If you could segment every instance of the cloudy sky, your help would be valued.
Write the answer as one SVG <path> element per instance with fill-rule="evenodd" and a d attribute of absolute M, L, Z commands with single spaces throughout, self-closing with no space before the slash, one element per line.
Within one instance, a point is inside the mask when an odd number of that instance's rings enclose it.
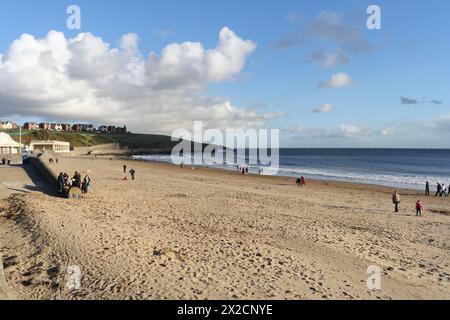
<path fill-rule="evenodd" d="M 317 1 L 283 0 L 209 1 L 205 0 L 175 1 L 16 1 L 8 2 L 0 12 L 0 120 L 29 121 L 88 122 L 96 124 L 125 124 L 134 132 L 169 134 L 177 128 L 191 129 L 194 121 L 203 121 L 208 128 L 276 128 L 281 130 L 281 142 L 283 147 L 405 147 L 450 148 L 450 60 L 449 23 L 450 4 L 448 0 L 386 1 L 343 0 Z M 382 30 L 369 30 L 366 25 L 367 6 L 375 3 L 381 8 Z M 81 7 L 81 30 L 68 30 L 66 9 L 71 3 Z"/>

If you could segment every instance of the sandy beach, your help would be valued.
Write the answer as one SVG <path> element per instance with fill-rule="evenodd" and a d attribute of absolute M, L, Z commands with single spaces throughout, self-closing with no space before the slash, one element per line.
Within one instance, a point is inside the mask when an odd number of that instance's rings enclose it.
<path fill-rule="evenodd" d="M 80 200 L 56 199 L 38 176 L 19 167 L 0 167 L 0 253 L 3 259 L 9 294 L 12 299 L 450 299 L 450 198 L 425 197 L 417 191 L 400 190 L 402 198 L 400 214 L 394 214 L 390 188 L 346 183 L 307 181 L 307 188 L 297 188 L 294 178 L 251 176 L 204 168 L 178 167 L 165 164 L 89 158 L 61 158 L 54 170 L 72 173 L 77 170 L 92 178 L 91 192 Z M 366 283 L 369 276 L 366 271 L 371 264 L 382 268 L 381 290 L 369 292 Z M 81 273 L 80 289 L 71 289 L 66 285 L 69 266 L 79 266 Z M 123 180 L 122 164 L 137 169 L 136 181 Z M 414 204 L 420 198 L 427 209 L 421 218 L 415 217 Z"/>

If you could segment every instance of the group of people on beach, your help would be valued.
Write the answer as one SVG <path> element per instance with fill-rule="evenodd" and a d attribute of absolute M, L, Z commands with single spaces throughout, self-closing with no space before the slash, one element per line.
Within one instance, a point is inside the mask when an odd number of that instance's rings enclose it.
<path fill-rule="evenodd" d="M 306 182 L 305 177 L 301 176 L 303 177 L 301 177 L 296 180 L 296 184 L 300 187 L 306 187 Z"/>
<path fill-rule="evenodd" d="M 249 169 L 248 167 L 244 165 L 240 165 L 240 167 L 238 164 L 237 168 L 237 172 L 239 172 L 243 175 L 244 175 L 249 173 Z"/>
<path fill-rule="evenodd" d="M 69 174 L 60 172 L 58 177 L 57 194 L 64 197 L 69 189 L 75 187 L 81 190 L 83 194 L 87 194 L 91 183 L 91 179 L 87 174 L 83 180 L 81 174 L 76 170 L 73 176 L 70 180 Z"/>
<path fill-rule="evenodd" d="M 435 197 L 448 197 L 450 196 L 450 192 L 449 188 L 445 184 L 437 183 Z M 394 209 L 396 213 L 399 212 L 399 206 L 401 201 L 399 192 L 395 190 L 392 196 L 392 201 L 394 205 Z M 422 211 L 424 210 L 424 206 L 420 199 L 416 203 L 415 208 L 416 212 L 416 216 L 422 216 Z M 429 196 L 431 195 L 430 190 L 430 185 L 429 181 L 426 181 L 425 192 L 425 196 Z"/>
<path fill-rule="evenodd" d="M 133 168 L 131 168 L 128 173 L 129 173 L 132 180 L 136 180 L 135 179 L 136 170 Z M 123 173 L 126 174 L 127 172 L 127 165 L 123 165 Z"/>
<path fill-rule="evenodd" d="M 395 209 L 394 209 L 397 214 L 399 211 L 399 207 L 401 200 L 400 193 L 399 195 L 398 191 L 394 191 L 393 195 L 392 196 L 392 201 L 394 205 Z M 421 201 L 422 200 L 418 200 L 415 206 L 416 216 L 421 217 L 422 215 L 422 211 L 424 210 L 424 206 Z"/>
<path fill-rule="evenodd" d="M 444 197 L 449 197 L 450 195 L 450 183 L 448 188 L 444 183 L 437 183 L 436 192 L 435 197 L 439 197 L 437 196 Z M 425 195 L 428 196 L 430 195 L 430 185 L 428 181 L 427 180 L 426 185 Z"/>
<path fill-rule="evenodd" d="M 51 164 L 55 163 L 58 164 L 59 162 L 58 158 L 49 158 L 49 163 Z"/>

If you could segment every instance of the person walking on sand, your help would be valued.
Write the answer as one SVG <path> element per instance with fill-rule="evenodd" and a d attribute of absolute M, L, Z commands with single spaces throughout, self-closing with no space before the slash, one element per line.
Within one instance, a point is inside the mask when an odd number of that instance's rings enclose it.
<path fill-rule="evenodd" d="M 429 181 L 426 181 L 425 195 L 428 196 L 430 195 L 430 186 Z"/>
<path fill-rule="evenodd" d="M 442 184 L 442 187 L 441 196 L 447 197 L 448 193 L 447 192 L 447 188 L 445 184 Z"/>
<path fill-rule="evenodd" d="M 396 213 L 399 212 L 400 196 L 398 192 L 396 191 L 395 190 L 392 197 L 392 201 L 395 207 L 395 211 Z"/>
<path fill-rule="evenodd" d="M 302 176 L 301 179 L 301 185 L 302 187 L 306 187 L 306 182 L 305 177 Z"/>
<path fill-rule="evenodd" d="M 61 172 L 60 172 L 58 177 L 57 192 L 59 196 L 63 196 L 65 187 L 65 178 L 63 173 Z"/>
<path fill-rule="evenodd" d="M 125 165 L 123 165 L 123 173 L 126 174 L 127 170 L 127 166 Z"/>
<path fill-rule="evenodd" d="M 435 197 L 439 196 L 437 195 L 442 196 L 442 186 L 439 182 L 437 185 L 437 191 L 435 195 Z"/>
<path fill-rule="evenodd" d="M 424 208 L 424 207 L 420 200 L 418 200 L 416 204 L 416 216 L 420 217 L 422 216 L 422 212 Z"/>
<path fill-rule="evenodd" d="M 136 172 L 134 168 L 132 168 L 129 172 L 131 176 L 132 180 L 135 180 L 135 174 Z"/>

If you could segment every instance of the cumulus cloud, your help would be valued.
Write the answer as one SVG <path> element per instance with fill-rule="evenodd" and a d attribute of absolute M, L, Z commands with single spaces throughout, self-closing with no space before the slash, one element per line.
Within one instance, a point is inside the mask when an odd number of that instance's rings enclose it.
<path fill-rule="evenodd" d="M 344 73 L 337 73 L 333 75 L 332 75 L 330 79 L 326 81 L 319 84 L 319 88 L 342 88 L 347 87 L 353 84 L 353 82 L 351 78 L 348 74 Z"/>
<path fill-rule="evenodd" d="M 330 104 L 324 104 L 319 107 L 313 110 L 313 113 L 329 113 L 333 111 L 334 110 L 334 106 Z"/>
<path fill-rule="evenodd" d="M 348 65 L 349 61 L 343 50 L 339 49 L 334 50 L 336 51 L 329 52 L 322 50 L 317 51 L 312 54 L 310 58 L 311 61 L 316 63 L 322 66 L 327 68 L 339 66 L 344 65 Z"/>
<path fill-rule="evenodd" d="M 51 31 L 41 40 L 25 33 L 11 44 L 6 53 L 0 55 L 0 116 L 17 115 L 28 117 L 38 116 L 49 120 L 68 121 L 85 121 L 97 123 L 126 124 L 133 130 L 145 132 L 158 132 L 169 133 L 175 128 L 192 126 L 192 120 L 203 120 L 208 127 L 263 127 L 266 121 L 281 115 L 280 113 L 260 114 L 253 110 L 238 108 L 225 99 L 206 96 L 205 88 L 208 82 L 230 81 L 238 77 L 245 66 L 247 58 L 256 48 L 256 44 L 249 40 L 243 40 L 226 26 L 220 32 L 218 45 L 206 50 L 200 42 L 171 43 L 158 54 L 151 52 L 146 59 L 139 51 L 139 37 L 135 34 L 127 34 L 122 37 L 118 48 L 114 48 L 100 38 L 90 33 L 82 33 L 71 39 L 67 39 L 62 32 Z"/>
<path fill-rule="evenodd" d="M 223 28 L 220 32 L 220 40 L 219 44 L 215 49 L 207 51 L 205 56 L 207 67 L 208 80 L 215 82 L 214 81 L 230 80 L 240 72 L 245 65 L 246 57 L 256 49 L 256 44 L 249 40 L 246 41 L 236 36 L 234 32 L 227 28 Z"/>

